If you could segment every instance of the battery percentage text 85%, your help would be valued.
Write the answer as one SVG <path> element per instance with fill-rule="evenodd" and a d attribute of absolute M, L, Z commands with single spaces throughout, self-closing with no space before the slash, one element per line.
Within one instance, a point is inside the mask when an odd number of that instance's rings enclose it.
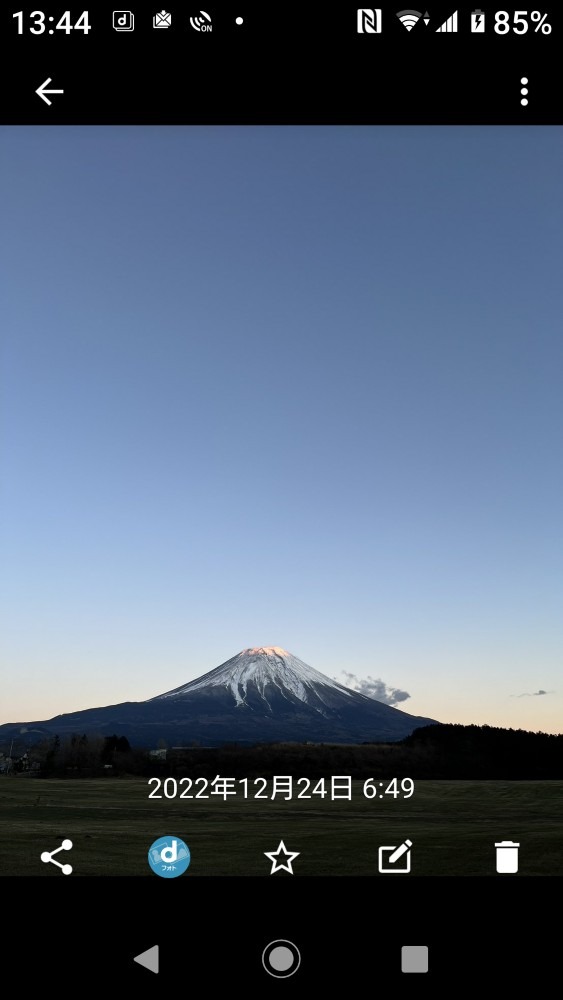
<path fill-rule="evenodd" d="M 495 15 L 495 32 L 501 34 L 506 34 L 512 31 L 517 34 L 523 34 L 527 32 L 529 27 L 528 16 L 534 28 L 534 33 L 540 32 L 546 36 L 552 32 L 552 25 L 547 21 L 547 14 L 539 11 L 533 11 L 529 13 L 526 11 L 515 11 L 513 14 L 513 22 L 510 21 L 510 13 L 506 11 L 498 11 Z"/>

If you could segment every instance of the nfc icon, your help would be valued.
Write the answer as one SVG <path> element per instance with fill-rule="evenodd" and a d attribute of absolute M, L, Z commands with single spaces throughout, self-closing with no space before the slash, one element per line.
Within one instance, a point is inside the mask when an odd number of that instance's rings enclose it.
<path fill-rule="evenodd" d="M 357 9 L 357 33 L 381 33 L 381 17 L 382 13 L 381 9 Z"/>

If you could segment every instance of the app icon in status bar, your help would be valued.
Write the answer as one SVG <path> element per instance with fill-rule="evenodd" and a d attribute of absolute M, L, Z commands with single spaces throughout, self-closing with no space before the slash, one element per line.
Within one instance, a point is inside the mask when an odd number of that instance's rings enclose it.
<path fill-rule="evenodd" d="M 153 20 L 153 27 L 156 29 L 166 29 L 170 27 L 172 22 L 172 17 L 170 13 L 163 9 L 162 11 L 154 15 Z"/>
<path fill-rule="evenodd" d="M 135 21 L 133 12 L 129 11 L 113 11 L 113 28 L 117 31 L 134 31 Z"/>

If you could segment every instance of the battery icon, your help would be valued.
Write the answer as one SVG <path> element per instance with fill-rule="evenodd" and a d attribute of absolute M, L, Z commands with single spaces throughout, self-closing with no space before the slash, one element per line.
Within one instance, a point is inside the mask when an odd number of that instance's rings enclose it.
<path fill-rule="evenodd" d="M 484 12 L 478 9 L 471 13 L 471 33 L 484 33 L 485 29 L 485 16 Z"/>

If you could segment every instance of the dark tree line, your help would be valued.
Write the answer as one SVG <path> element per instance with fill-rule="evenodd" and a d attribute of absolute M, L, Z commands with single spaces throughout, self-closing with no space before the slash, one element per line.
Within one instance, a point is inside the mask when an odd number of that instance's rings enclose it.
<path fill-rule="evenodd" d="M 127 773 L 144 764 L 146 754 L 142 751 L 133 751 L 126 737 L 115 735 L 104 737 L 89 737 L 85 734 L 73 734 L 62 742 L 58 735 L 40 744 L 29 752 L 29 756 L 40 764 L 42 777 L 62 776 L 75 776 L 82 777 L 95 776 L 108 770 L 118 773 Z"/>
<path fill-rule="evenodd" d="M 341 774 L 359 779 L 409 776 L 418 779 L 483 779 L 526 780 L 563 779 L 563 736 L 484 726 L 430 725 L 416 730 L 401 742 L 352 745 L 334 744 L 263 744 L 252 747 L 233 744 L 210 748 L 195 746 L 163 751 L 157 759 L 146 749 L 131 748 L 126 736 L 90 737 L 76 734 L 62 742 L 57 735 L 29 752 L 41 763 L 41 776 L 87 777 L 103 775 L 180 776 L 214 778 L 217 774 L 236 778 L 281 775 L 315 778 Z"/>
<path fill-rule="evenodd" d="M 487 726 L 445 724 L 426 726 L 414 731 L 402 744 L 407 751 L 425 753 L 427 762 L 437 777 L 450 778 L 563 779 L 563 736 Z"/>
<path fill-rule="evenodd" d="M 509 780 L 563 779 L 563 736 L 487 727 L 455 725 L 432 725 L 415 730 L 412 735 L 400 742 L 353 745 L 327 744 L 316 745 L 284 744 L 249 747 L 227 746 L 215 749 L 187 749 L 169 754 L 165 766 L 168 774 L 209 777 L 218 774 L 236 777 L 257 776 L 270 777 L 275 774 L 289 774 L 315 778 L 335 774 L 349 774 L 358 779 L 404 776 L 420 779 L 501 779 Z"/>

